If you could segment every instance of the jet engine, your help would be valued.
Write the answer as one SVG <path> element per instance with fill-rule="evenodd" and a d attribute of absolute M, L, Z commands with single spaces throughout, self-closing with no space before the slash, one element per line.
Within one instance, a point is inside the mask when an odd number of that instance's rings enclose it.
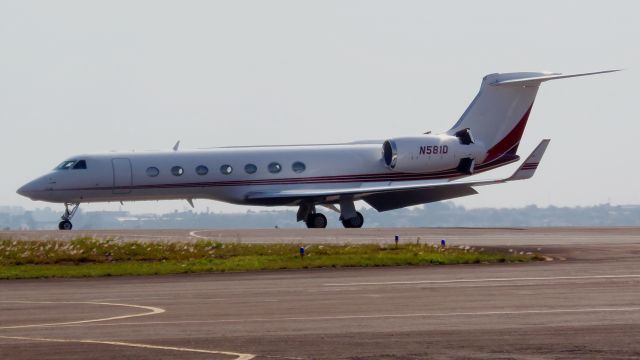
<path fill-rule="evenodd" d="M 453 135 L 442 134 L 438 135 L 427 134 L 422 136 L 394 138 L 387 140 L 383 143 L 382 156 L 385 164 L 388 168 L 398 172 L 421 173 L 456 169 L 460 172 L 468 175 L 473 174 L 475 165 L 485 159 L 486 150 L 483 145 L 475 143 L 469 129 L 464 129 Z"/>

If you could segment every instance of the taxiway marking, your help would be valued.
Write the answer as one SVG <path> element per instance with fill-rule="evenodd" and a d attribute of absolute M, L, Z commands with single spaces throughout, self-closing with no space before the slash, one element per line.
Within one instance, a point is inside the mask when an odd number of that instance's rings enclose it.
<path fill-rule="evenodd" d="M 197 233 L 202 231 L 202 230 L 200 231 L 193 231 L 189 232 L 189 236 L 201 239 L 209 239 L 209 237 L 202 236 L 197 234 Z"/>
<path fill-rule="evenodd" d="M 324 286 L 360 286 L 383 285 L 394 285 L 417 284 L 435 284 L 458 283 L 487 282 L 498 282 L 521 281 L 555 280 L 571 280 L 594 279 L 604 279 L 627 278 L 640 278 L 640 274 L 628 274 L 624 275 L 598 275 L 576 276 L 537 277 L 507 278 L 494 278 L 472 279 L 435 280 L 400 281 L 380 282 L 364 282 L 342 283 L 325 283 Z"/>
<path fill-rule="evenodd" d="M 168 350 L 172 351 L 187 352 L 212 354 L 221 355 L 235 356 L 237 360 L 252 360 L 256 355 L 251 354 L 209 350 L 189 348 L 164 346 L 144 344 L 123 342 L 94 340 L 70 339 L 30 338 L 32 337 L 5 336 L 0 336 L 0 338 L 17 340 L 38 341 L 50 342 L 73 343 L 100 344 L 105 345 L 119 346 L 140 348 L 149 349 Z"/>
<path fill-rule="evenodd" d="M 94 319 L 65 322 L 24 325 L 4 326 L 0 328 L 0 330 L 17 329 L 41 327 L 55 327 L 76 326 L 90 324 L 95 324 L 101 322 L 153 315 L 166 312 L 162 308 L 147 306 L 117 303 L 97 302 L 68 302 L 38 301 L 0 301 L 0 303 L 44 304 L 85 304 L 129 307 L 150 310 L 143 313 L 132 314 Z M 75 343 L 102 344 L 107 345 L 133 347 L 140 348 L 202 353 L 235 356 L 237 360 L 248 360 L 252 359 L 256 356 L 251 354 L 222 351 L 175 347 L 122 342 L 94 340 L 70 339 L 60 339 L 38 338 L 11 336 L 6 336 L 0 335 L 0 338 L 11 339 L 37 341 Z"/>
<path fill-rule="evenodd" d="M 91 326 L 123 326 L 174 324 L 180 324 L 225 323 L 265 322 L 288 321 L 338 320 L 369 319 L 399 318 L 418 317 L 443 317 L 466 316 L 518 315 L 539 314 L 568 313 L 609 312 L 629 312 L 640 311 L 640 307 L 611 307 L 607 308 L 584 308 L 562 309 L 529 310 L 464 312 L 434 313 L 383 314 L 363 315 L 347 315 L 307 317 L 258 318 L 236 319 L 202 320 L 166 321 L 132 322 L 123 322 L 115 324 L 85 324 Z M 79 326 L 84 326 L 84 323 L 79 325 L 65 325 L 70 327 Z"/>
<path fill-rule="evenodd" d="M 118 316 L 103 318 L 65 322 L 38 324 L 25 325 L 3 326 L 0 329 L 18 329 L 22 328 L 45 327 L 71 325 L 117 320 L 130 318 L 153 315 L 165 312 L 162 308 L 147 306 L 117 303 L 97 302 L 62 302 L 40 301 L 0 301 L 0 303 L 12 303 L 35 304 L 83 304 L 100 305 L 115 306 L 128 307 L 149 310 L 148 312 Z"/>

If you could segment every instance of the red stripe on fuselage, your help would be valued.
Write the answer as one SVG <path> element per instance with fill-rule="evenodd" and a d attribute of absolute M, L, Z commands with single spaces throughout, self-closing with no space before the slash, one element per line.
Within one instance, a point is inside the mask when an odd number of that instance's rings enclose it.
<path fill-rule="evenodd" d="M 487 158 L 485 159 L 485 163 L 498 158 L 507 153 L 515 154 L 520 140 L 522 138 L 533 104 L 533 102 L 524 114 L 521 119 L 516 125 L 504 138 L 487 151 Z"/>
<path fill-rule="evenodd" d="M 466 176 L 460 173 L 455 169 L 446 170 L 430 173 L 395 173 L 373 174 L 347 175 L 301 178 L 264 179 L 248 180 L 239 180 L 204 182 L 172 183 L 139 185 L 112 187 L 110 186 L 94 188 L 76 188 L 56 189 L 60 191 L 85 190 L 144 189 L 148 189 L 202 187 L 264 185 L 284 185 L 307 184 L 345 183 L 366 182 L 389 181 L 405 181 L 428 180 L 455 178 Z M 496 159 L 492 162 L 483 164 L 476 167 L 476 174 L 517 161 L 519 157 L 506 154 L 503 157 Z"/>

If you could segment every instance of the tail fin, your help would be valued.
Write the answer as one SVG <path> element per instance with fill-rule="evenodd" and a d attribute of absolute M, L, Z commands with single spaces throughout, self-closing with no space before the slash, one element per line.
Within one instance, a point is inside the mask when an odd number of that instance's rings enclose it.
<path fill-rule="evenodd" d="M 496 74 L 491 74 L 484 77 L 479 92 L 458 121 L 447 133 L 453 135 L 462 130 L 469 128 L 474 138 L 488 149 L 486 157 L 482 163 L 486 164 L 494 161 L 506 155 L 513 157 L 516 152 L 534 102 L 540 84 L 545 81 L 556 79 L 590 75 L 612 72 L 620 70 L 608 70 L 597 72 L 568 75 L 540 72 L 528 72 Z"/>

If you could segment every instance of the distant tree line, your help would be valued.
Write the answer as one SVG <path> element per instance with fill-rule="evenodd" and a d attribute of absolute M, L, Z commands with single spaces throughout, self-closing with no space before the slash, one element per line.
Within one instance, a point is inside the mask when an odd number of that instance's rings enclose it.
<path fill-rule="evenodd" d="M 381 213 L 369 208 L 359 210 L 365 215 L 365 227 L 523 227 L 546 226 L 640 226 L 640 205 L 632 205 L 624 206 L 607 204 L 583 207 L 538 207 L 534 205 L 518 208 L 490 208 L 468 209 L 450 202 L 440 202 L 416 207 Z M 304 227 L 304 224 L 295 222 L 295 210 L 282 210 L 248 211 L 244 213 L 218 213 L 191 211 L 176 211 L 164 214 L 134 214 L 124 211 L 96 211 L 84 212 L 80 211 L 74 219 L 74 229 L 158 229 L 181 228 L 285 228 Z M 46 208 L 27 211 L 19 207 L 0 207 L 0 229 L 56 229 L 60 215 L 59 211 Z M 330 210 L 325 210 L 331 228 L 341 226 L 337 214 Z"/>

